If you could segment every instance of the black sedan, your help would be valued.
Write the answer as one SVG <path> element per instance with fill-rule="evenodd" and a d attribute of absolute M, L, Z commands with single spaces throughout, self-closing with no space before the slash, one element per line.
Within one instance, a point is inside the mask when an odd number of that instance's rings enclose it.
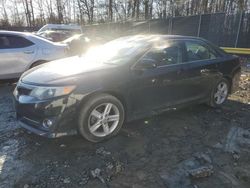
<path fill-rule="evenodd" d="M 237 87 L 240 71 L 239 59 L 226 53 L 206 40 L 192 37 L 159 35 L 142 35 L 124 37 L 114 40 L 96 48 L 90 50 L 84 55 L 67 58 L 33 68 L 22 75 L 14 91 L 17 116 L 21 126 L 37 134 L 48 137 L 56 137 L 79 133 L 89 141 L 98 142 L 117 134 L 125 121 L 129 121 L 160 113 L 164 111 L 190 104 L 205 103 L 214 107 L 220 106 L 226 101 L 228 94 L 234 91 Z"/>

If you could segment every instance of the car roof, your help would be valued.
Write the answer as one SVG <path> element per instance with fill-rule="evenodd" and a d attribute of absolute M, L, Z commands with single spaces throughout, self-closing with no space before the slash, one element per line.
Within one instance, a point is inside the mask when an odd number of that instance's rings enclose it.
<path fill-rule="evenodd" d="M 32 33 L 27 32 L 11 31 L 4 30 L 0 30 L 0 34 L 11 35 L 13 35 L 23 37 L 29 39 L 34 39 L 42 41 L 49 43 L 54 43 L 50 41 L 45 38 L 38 36 Z"/>
<path fill-rule="evenodd" d="M 189 36 L 173 35 L 149 35 L 145 34 L 147 35 L 134 35 L 121 37 L 117 39 L 110 41 L 110 42 L 114 41 L 115 42 L 125 42 L 133 44 L 139 44 L 143 46 L 161 45 L 161 44 L 167 40 L 175 39 L 188 40 L 195 40 L 204 41 L 204 39 L 196 37 Z"/>
<path fill-rule="evenodd" d="M 78 30 L 82 32 L 82 29 L 80 25 L 74 24 L 47 24 L 45 25 L 38 30 L 38 33 L 48 30 L 54 29 L 59 30 Z"/>
<path fill-rule="evenodd" d="M 47 24 L 42 27 L 55 28 L 66 28 L 77 29 L 81 29 L 81 26 L 76 24 Z"/>
<path fill-rule="evenodd" d="M 151 39 L 151 40 L 164 39 L 195 39 L 202 40 L 202 38 L 190 36 L 174 35 L 133 35 L 129 36 L 126 36 L 118 38 L 121 39 L 141 39 L 141 40 L 145 39 L 145 41 Z M 4 30 L 0 30 L 0 34 L 10 34 L 22 36 L 35 36 L 34 34 L 27 32 L 11 31 Z"/>
<path fill-rule="evenodd" d="M 165 44 L 165 40 L 177 39 L 178 40 L 180 39 L 184 41 L 187 40 L 193 40 L 200 41 L 204 42 L 212 48 L 217 52 L 222 55 L 223 55 L 226 53 L 217 46 L 210 42 L 205 39 L 198 37 L 191 36 L 173 35 L 133 35 L 131 36 L 127 36 L 119 38 L 116 40 L 121 40 L 121 42 L 125 41 L 131 43 L 140 43 L 140 45 L 147 46 L 157 45 L 159 44 L 161 45 L 163 41 Z"/>
<path fill-rule="evenodd" d="M 192 39 L 199 40 L 203 40 L 202 38 L 190 36 L 174 35 L 163 35 L 159 34 L 151 35 L 153 34 L 147 35 L 147 34 L 145 35 L 137 35 L 125 36 L 118 39 L 122 39 L 129 40 L 136 39 L 134 40 L 138 39 L 139 40 L 152 41 L 156 40 L 154 41 L 165 39 L 181 39 L 185 40 L 185 39 L 187 40 Z"/>
<path fill-rule="evenodd" d="M 9 34 L 22 36 L 26 36 L 33 35 L 32 33 L 26 32 L 13 31 L 1 30 L 0 29 L 0 34 Z"/>

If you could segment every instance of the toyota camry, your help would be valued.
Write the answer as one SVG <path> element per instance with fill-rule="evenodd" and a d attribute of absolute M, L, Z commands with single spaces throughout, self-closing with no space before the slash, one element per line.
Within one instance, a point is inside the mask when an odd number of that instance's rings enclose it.
<path fill-rule="evenodd" d="M 98 47 L 90 49 L 85 54 L 59 60 L 30 69 L 22 75 L 14 91 L 17 117 L 21 126 L 30 131 L 39 135 L 49 137 L 57 137 L 74 134 L 79 134 L 91 142 L 100 142 L 117 134 L 124 123 L 160 113 L 171 109 L 193 104 L 205 103 L 213 107 L 218 107 L 225 102 L 229 94 L 237 89 L 240 72 L 240 64 L 238 58 L 227 53 L 204 39 L 192 37 L 161 35 L 138 35 L 119 38 Z"/>

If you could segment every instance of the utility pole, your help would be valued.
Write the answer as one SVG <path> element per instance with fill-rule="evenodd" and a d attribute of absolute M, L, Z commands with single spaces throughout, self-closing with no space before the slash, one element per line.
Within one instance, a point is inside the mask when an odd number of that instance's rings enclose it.
<path fill-rule="evenodd" d="M 241 11 L 240 14 L 240 18 L 238 28 L 237 34 L 234 47 L 236 48 L 238 44 L 239 35 L 241 28 L 243 15 L 243 11 Z"/>

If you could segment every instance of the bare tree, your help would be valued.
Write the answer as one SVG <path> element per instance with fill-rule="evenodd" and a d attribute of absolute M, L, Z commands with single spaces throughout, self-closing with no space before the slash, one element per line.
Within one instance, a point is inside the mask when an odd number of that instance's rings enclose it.
<path fill-rule="evenodd" d="M 77 0 L 77 4 L 78 10 L 79 12 L 77 18 L 78 16 L 78 23 L 84 24 L 82 23 L 84 23 L 83 14 L 84 16 L 84 11 L 81 0 Z"/>
<path fill-rule="evenodd" d="M 94 12 L 95 0 L 79 0 L 80 5 L 79 3 L 79 5 L 82 9 L 82 13 L 87 15 L 88 19 L 88 23 L 93 23 L 94 16 Z"/>
<path fill-rule="evenodd" d="M 249 11 L 250 7 L 250 0 L 0 0 L 0 19 L 2 24 L 10 23 L 16 25 L 24 24 L 24 19 L 27 26 L 31 26 L 42 25 L 46 23 L 67 23 L 76 22 L 81 24 L 99 22 L 103 23 L 108 21 L 113 22 L 127 20 L 133 20 L 158 18 L 165 19 L 169 16 L 185 16 L 218 12 L 235 13 L 241 11 Z"/>
<path fill-rule="evenodd" d="M 58 17 L 58 23 L 63 23 L 63 11 L 62 0 L 56 0 L 57 13 Z"/>
<path fill-rule="evenodd" d="M 163 8 L 163 18 L 166 19 L 167 15 L 167 1 L 165 1 L 163 0 L 162 6 Z"/>
<path fill-rule="evenodd" d="M 3 26 L 4 25 L 9 25 L 10 23 L 9 22 L 9 18 L 6 10 L 5 3 L 6 5 L 6 0 L 1 0 L 1 4 L 3 11 L 2 10 L 2 15 L 3 19 L 1 21 Z"/>
<path fill-rule="evenodd" d="M 18 6 L 19 2 L 17 0 L 13 0 L 12 3 L 13 7 L 12 5 L 12 11 L 13 25 L 18 26 L 19 26 L 23 25 L 23 21 L 20 20 L 22 20 L 20 15 L 19 13 Z"/>
<path fill-rule="evenodd" d="M 30 5 L 31 14 L 32 22 L 33 27 L 35 24 L 35 17 L 34 12 L 33 1 L 31 0 L 29 1 Z"/>
<path fill-rule="evenodd" d="M 109 16 L 109 21 L 111 21 L 112 23 L 113 17 L 113 0 L 109 0 L 108 10 Z"/>
<path fill-rule="evenodd" d="M 144 17 L 146 21 L 149 17 L 149 0 L 144 0 L 143 4 L 144 2 Z"/>
<path fill-rule="evenodd" d="M 44 8 L 44 1 L 42 0 L 37 0 L 36 3 L 37 1 L 37 5 L 39 13 L 39 17 L 37 19 L 37 25 L 39 25 L 40 26 L 45 24 L 46 22 Z"/>
<path fill-rule="evenodd" d="M 31 22 L 31 14 L 29 6 L 28 0 L 22 0 L 23 5 L 25 13 L 27 25 L 31 27 L 32 23 Z"/>

